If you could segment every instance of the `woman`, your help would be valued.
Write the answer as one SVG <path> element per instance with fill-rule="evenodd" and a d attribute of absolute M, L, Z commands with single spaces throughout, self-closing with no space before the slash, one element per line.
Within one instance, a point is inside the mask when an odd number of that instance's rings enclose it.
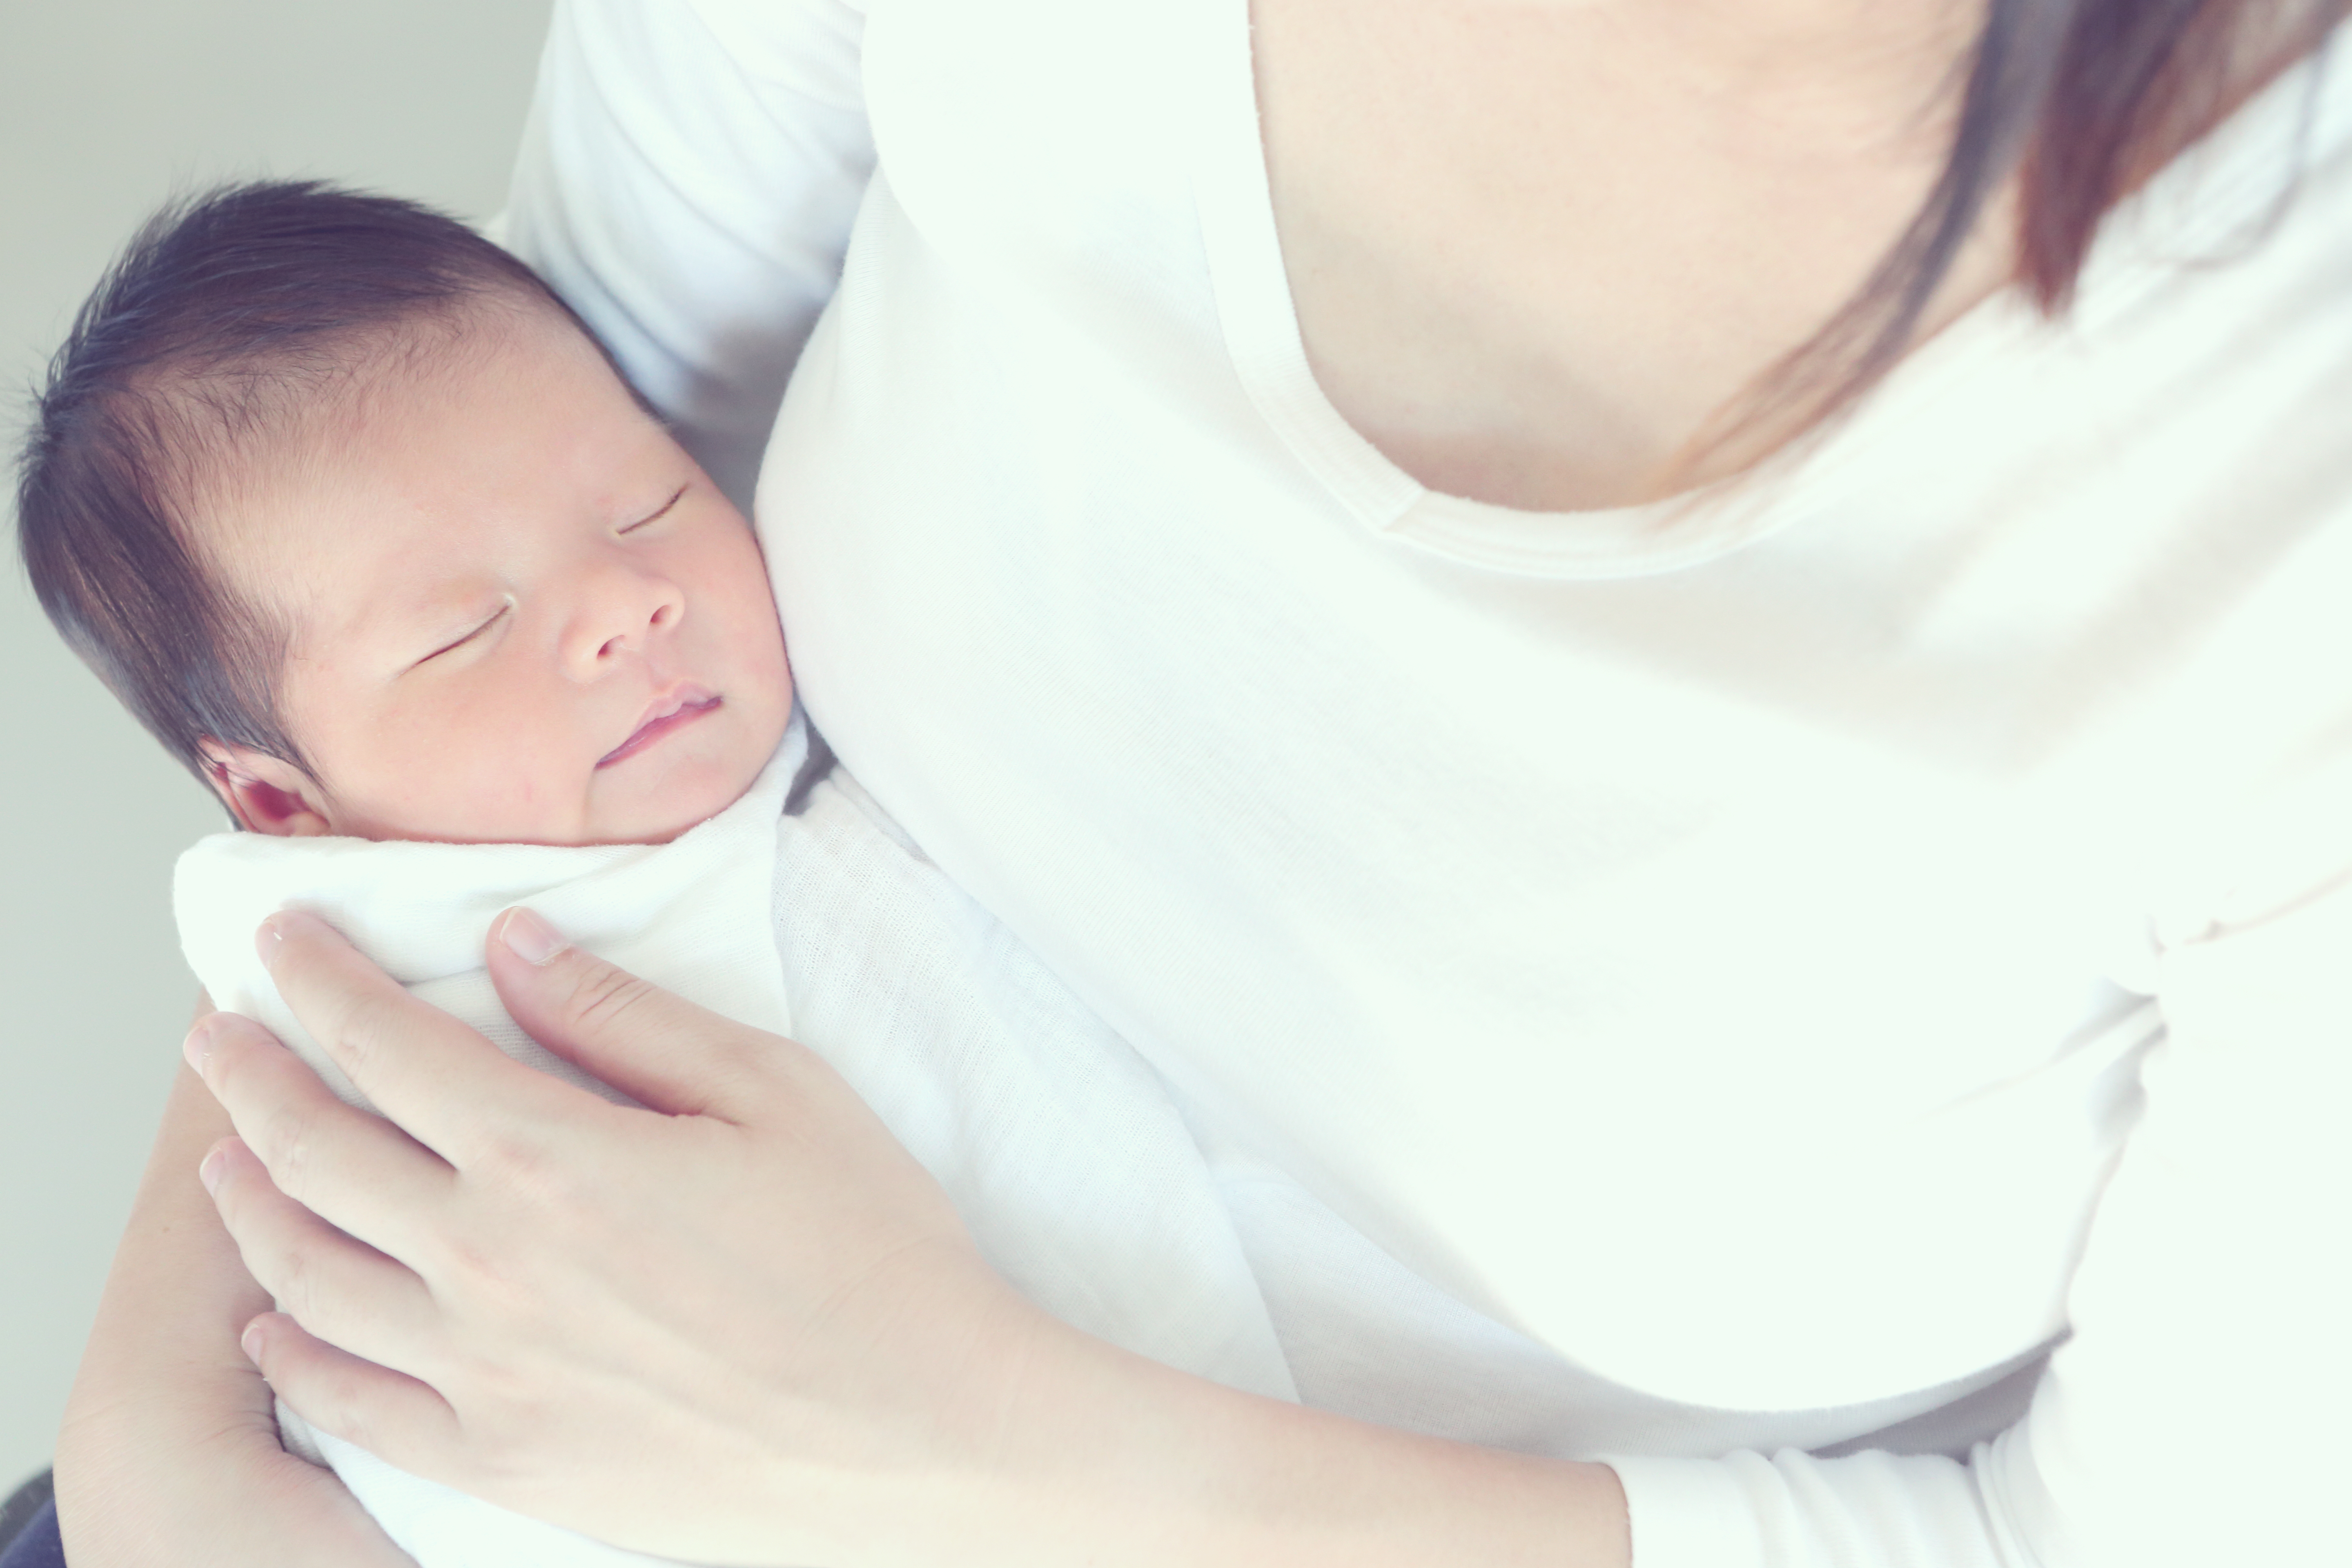
<path fill-rule="evenodd" d="M 2283 1563 L 2345 1554 L 2323 1415 L 2343 1400 L 2337 1112 L 2352 1014 L 2328 982 L 2352 933 L 2342 799 L 2352 706 L 2352 448 L 2335 427 L 2352 372 L 2352 86 L 2306 67 L 2338 7 L 2084 0 L 1372 4 L 740 5 L 584 0 L 559 16 L 518 189 L 513 232 L 725 477 L 761 470 L 803 693 L 845 762 L 936 859 L 1017 929 L 1160 1068 L 1196 1118 L 1312 1409 L 1254 1401 L 1121 1358 L 1024 1311 L 919 1202 L 811 1213 L 811 1183 L 907 1194 L 905 1159 L 779 1047 L 698 1020 L 576 954 L 496 957 L 511 1009 L 555 1046 L 687 1117 L 541 1119 L 514 1140 L 478 1045 L 408 1007 L 315 927 L 284 931 L 279 984 L 437 1160 L 336 1119 L 265 1040 L 225 1026 L 196 1053 L 242 1133 L 206 1169 L 254 1272 L 303 1303 L 250 1342 L 290 1402 L 406 1466 L 642 1549 L 719 1562 Z M 226 1122 L 184 1083 L 95 1340 L 58 1469 L 77 1568 L 201 1540 L 242 1561 L 392 1561 L 331 1485 L 275 1454 L 260 1386 L 225 1347 L 263 1302 L 184 1177 Z M 385 1263 L 277 1196 L 268 1176 L 326 1216 L 383 1239 L 383 1191 L 440 1194 Z M 338 1282 L 414 1271 L 407 1315 L 361 1315 Z M 184 1458 L 234 1411 L 253 1435 L 241 1464 Z"/>

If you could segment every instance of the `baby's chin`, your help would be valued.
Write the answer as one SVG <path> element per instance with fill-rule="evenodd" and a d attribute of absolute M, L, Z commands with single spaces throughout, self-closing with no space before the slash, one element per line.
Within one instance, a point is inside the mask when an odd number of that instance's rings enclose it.
<path fill-rule="evenodd" d="M 705 805 L 699 805 L 689 809 L 652 816 L 634 826 L 599 826 L 572 842 L 581 846 L 627 844 L 665 845 L 723 812 L 748 793 L 758 774 L 752 779 Z"/>
<path fill-rule="evenodd" d="M 772 745 L 753 754 L 749 749 L 730 756 L 663 759 L 668 766 L 643 769 L 641 776 L 599 777 L 592 781 L 588 813 L 580 835 L 569 841 L 581 845 L 666 843 L 726 810 L 754 786 L 774 752 Z"/>

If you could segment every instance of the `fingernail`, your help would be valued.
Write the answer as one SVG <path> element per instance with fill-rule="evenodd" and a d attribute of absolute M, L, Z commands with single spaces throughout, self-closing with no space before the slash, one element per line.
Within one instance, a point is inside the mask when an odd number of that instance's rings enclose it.
<path fill-rule="evenodd" d="M 215 1192 L 225 1166 L 225 1156 L 222 1151 L 216 1148 L 210 1152 L 200 1164 L 198 1174 L 201 1182 L 209 1194 Z"/>
<path fill-rule="evenodd" d="M 184 1041 L 184 1058 L 189 1067 L 202 1077 L 208 1063 L 218 1015 L 208 1015 L 196 1022 Z"/>
<path fill-rule="evenodd" d="M 256 1320 L 247 1324 L 241 1334 L 239 1343 L 242 1351 L 257 1367 L 260 1363 L 264 1332 L 259 1321 Z"/>
<path fill-rule="evenodd" d="M 263 922 L 257 931 L 255 941 L 257 953 L 266 969 L 272 965 L 282 943 L 283 934 L 279 925 L 280 916 L 273 915 Z"/>
<path fill-rule="evenodd" d="M 515 952 L 532 965 L 542 965 L 570 945 L 544 919 L 527 908 L 518 907 L 506 911 L 500 931 L 501 940 Z"/>

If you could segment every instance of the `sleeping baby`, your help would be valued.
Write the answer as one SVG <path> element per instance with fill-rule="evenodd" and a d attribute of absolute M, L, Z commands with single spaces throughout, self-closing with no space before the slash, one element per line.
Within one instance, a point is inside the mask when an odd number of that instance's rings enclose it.
<path fill-rule="evenodd" d="M 1158 1076 L 924 858 L 825 753 L 796 714 L 782 636 L 755 532 L 636 396 L 576 318 L 520 263 L 457 223 L 408 203 L 298 183 L 229 187 L 151 220 L 84 307 L 53 366 L 23 458 L 19 540 L 38 597 L 65 637 L 161 742 L 215 791 L 242 830 L 205 839 L 182 858 L 174 888 L 184 952 L 220 1005 L 258 1017 L 355 1104 L 359 1098 L 284 1007 L 250 946 L 256 924 L 284 906 L 319 911 L 407 986 L 526 1061 L 583 1082 L 504 1017 L 482 966 L 483 942 L 500 910 L 527 904 L 583 946 L 736 1019 L 799 1039 L 832 1062 L 942 1184 L 991 1261 L 1042 1307 L 1112 1342 L 1235 1386 L 1292 1398 L 1290 1379 L 1212 1177 Z M 289 1447 L 331 1465 L 423 1568 L 645 1562 L 404 1474 L 279 1410 Z"/>

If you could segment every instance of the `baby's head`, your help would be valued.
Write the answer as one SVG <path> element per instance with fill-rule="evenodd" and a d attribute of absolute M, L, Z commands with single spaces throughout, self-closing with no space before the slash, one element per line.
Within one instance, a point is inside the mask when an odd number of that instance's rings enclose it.
<path fill-rule="evenodd" d="M 37 595 L 65 637 L 152 732 L 257 832 L 564 844 L 663 841 L 728 805 L 751 783 L 782 736 L 792 699 L 783 646 L 759 550 L 745 521 L 633 394 L 584 328 L 522 264 L 453 221 L 407 203 L 303 184 L 267 183 L 225 190 L 152 219 L 85 305 L 52 367 L 22 459 L 19 542 Z"/>

